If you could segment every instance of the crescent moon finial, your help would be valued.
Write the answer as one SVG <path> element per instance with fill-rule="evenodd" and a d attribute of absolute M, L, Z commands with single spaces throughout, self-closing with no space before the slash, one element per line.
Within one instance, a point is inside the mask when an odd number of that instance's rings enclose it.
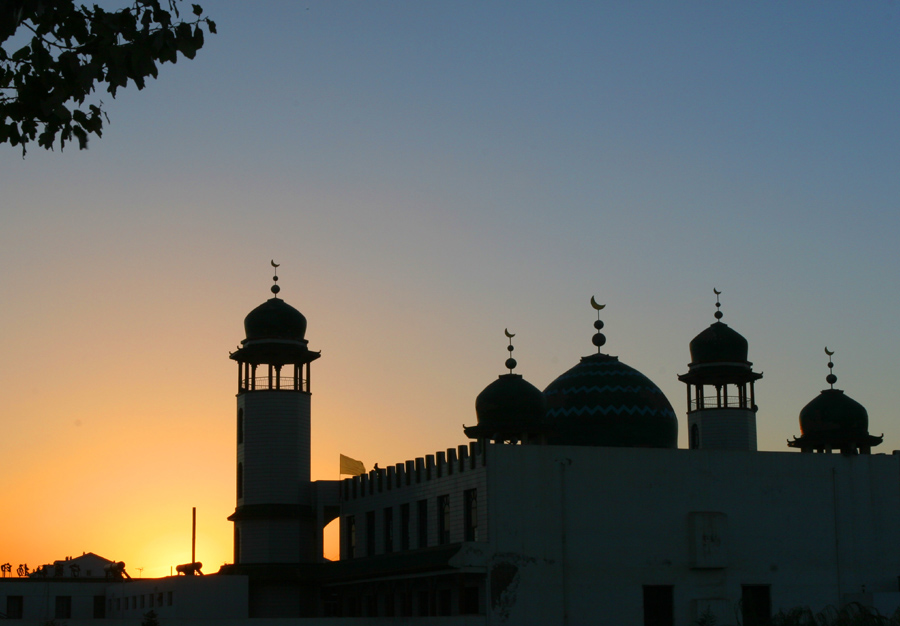
<path fill-rule="evenodd" d="M 597 302 L 594 296 L 592 296 L 590 301 L 591 305 L 595 310 L 599 311 L 603 309 L 607 305 L 603 304 L 603 305 L 597 303 Z"/>
<path fill-rule="evenodd" d="M 276 268 L 280 266 L 280 264 L 276 264 L 273 259 L 272 261 L 271 259 L 271 263 L 272 267 Z"/>
<path fill-rule="evenodd" d="M 829 358 L 831 356 L 834 354 L 834 351 L 829 351 L 829 350 L 826 345 L 824 350 L 827 356 L 828 354 Z"/>
<path fill-rule="evenodd" d="M 515 334 L 508 331 L 509 330 L 505 328 L 504 331 L 504 333 L 506 337 L 511 339 L 511 338 L 515 337 Z"/>
<path fill-rule="evenodd" d="M 719 294 L 720 296 L 722 292 L 718 290 L 715 288 L 713 288 L 713 292 L 718 296 Z"/>

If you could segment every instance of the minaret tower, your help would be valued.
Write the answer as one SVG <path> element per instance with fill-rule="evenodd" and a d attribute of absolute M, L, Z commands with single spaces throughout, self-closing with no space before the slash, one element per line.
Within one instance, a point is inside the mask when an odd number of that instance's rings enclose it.
<path fill-rule="evenodd" d="M 312 509 L 312 486 L 310 479 L 310 365 L 321 353 L 308 351 L 305 335 L 307 320 L 299 311 L 278 298 L 277 265 L 272 261 L 276 272 L 271 289 L 274 296 L 250 312 L 244 320 L 246 338 L 239 349 L 229 356 L 238 363 L 236 485 L 236 510 L 228 519 L 234 523 L 234 563 L 242 565 L 288 563 L 311 563 L 317 561 L 315 516 Z"/>
<path fill-rule="evenodd" d="M 687 398 L 689 445 L 691 449 L 757 450 L 756 411 L 754 384 L 763 374 L 752 372 L 752 363 L 748 361 L 748 342 L 744 337 L 720 321 L 723 316 L 719 299 L 720 291 L 713 289 L 716 296 L 715 322 L 690 342 L 691 361 L 688 374 L 679 375 L 678 379 L 687 385 Z"/>

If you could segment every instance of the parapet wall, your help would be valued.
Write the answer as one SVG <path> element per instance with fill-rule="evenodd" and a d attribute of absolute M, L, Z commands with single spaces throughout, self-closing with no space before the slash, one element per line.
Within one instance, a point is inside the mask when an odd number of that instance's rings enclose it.
<path fill-rule="evenodd" d="M 373 469 L 366 474 L 345 479 L 341 483 L 341 499 L 345 501 L 354 500 L 378 493 L 422 483 L 435 479 L 477 469 L 486 465 L 486 448 L 474 440 L 467 445 L 459 445 L 456 449 L 452 448 L 412 460 L 408 460 L 386 468 Z"/>

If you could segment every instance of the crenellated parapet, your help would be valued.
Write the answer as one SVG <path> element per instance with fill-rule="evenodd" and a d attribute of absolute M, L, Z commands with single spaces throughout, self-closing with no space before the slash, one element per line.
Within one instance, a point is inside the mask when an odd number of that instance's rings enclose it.
<path fill-rule="evenodd" d="M 478 469 L 486 466 L 486 448 L 476 441 L 466 444 L 412 460 L 407 460 L 388 467 L 371 470 L 366 474 L 344 479 L 341 485 L 341 499 L 345 501 L 357 499 L 383 492 L 429 482 L 433 480 Z"/>

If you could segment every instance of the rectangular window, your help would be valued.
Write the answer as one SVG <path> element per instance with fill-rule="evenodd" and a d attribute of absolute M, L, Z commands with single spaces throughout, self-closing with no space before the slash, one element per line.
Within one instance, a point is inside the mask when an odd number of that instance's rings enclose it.
<path fill-rule="evenodd" d="M 410 505 L 407 503 L 401 505 L 401 550 L 408 550 L 410 547 Z"/>
<path fill-rule="evenodd" d="M 16 595 L 8 595 L 6 601 L 6 616 L 10 619 L 22 619 L 24 611 L 24 596 Z"/>
<path fill-rule="evenodd" d="M 172 607 L 173 603 L 173 591 L 168 591 L 167 594 L 167 605 Z"/>
<path fill-rule="evenodd" d="M 346 536 L 347 558 L 354 558 L 356 554 L 357 537 L 356 536 L 357 533 L 355 517 L 351 515 L 346 518 Z"/>
<path fill-rule="evenodd" d="M 93 618 L 97 619 L 101 619 L 106 617 L 106 599 L 104 595 L 95 595 L 93 598 Z"/>
<path fill-rule="evenodd" d="M 645 585 L 643 588 L 643 594 L 644 626 L 674 626 L 674 619 L 673 585 Z"/>
<path fill-rule="evenodd" d="M 375 511 L 370 511 L 366 513 L 366 551 L 368 556 L 375 556 L 375 540 L 376 536 L 375 529 Z"/>
<path fill-rule="evenodd" d="M 55 596 L 55 619 L 71 619 L 71 596 Z"/>
<path fill-rule="evenodd" d="M 438 614 L 442 616 L 447 616 L 451 615 L 452 597 L 450 589 L 442 589 L 438 591 Z"/>
<path fill-rule="evenodd" d="M 478 541 L 478 522 L 477 499 L 477 489 L 469 489 L 464 492 L 465 514 L 465 541 Z"/>
<path fill-rule="evenodd" d="M 741 609 L 744 626 L 762 626 L 769 623 L 771 616 L 771 608 L 770 585 L 742 585 Z"/>
<path fill-rule="evenodd" d="M 450 510 L 449 495 L 442 495 L 437 498 L 438 537 L 438 544 L 448 544 L 450 540 L 449 520 Z"/>
<path fill-rule="evenodd" d="M 479 614 L 479 587 L 472 586 L 474 587 L 465 587 L 463 590 L 463 596 L 461 606 L 461 614 Z"/>
<path fill-rule="evenodd" d="M 394 551 L 394 543 L 393 539 L 394 535 L 393 524 L 393 507 L 384 508 L 383 515 L 384 553 L 390 553 Z"/>
<path fill-rule="evenodd" d="M 427 547 L 428 543 L 428 519 L 427 500 L 421 500 L 417 502 L 417 529 L 418 547 L 421 548 Z"/>
<path fill-rule="evenodd" d="M 417 596 L 418 612 L 418 616 L 428 616 L 430 612 L 429 611 L 429 594 L 427 590 L 423 590 L 418 592 Z"/>
<path fill-rule="evenodd" d="M 157 596 L 157 606 L 162 607 L 163 605 L 163 593 L 159 592 Z"/>

